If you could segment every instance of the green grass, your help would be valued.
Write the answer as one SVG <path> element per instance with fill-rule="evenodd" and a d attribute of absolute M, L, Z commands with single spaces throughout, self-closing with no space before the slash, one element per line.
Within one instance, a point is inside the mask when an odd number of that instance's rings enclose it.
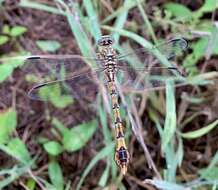
<path fill-rule="evenodd" d="M 147 5 L 145 1 L 138 0 L 134 2 L 130 0 L 126 0 L 120 7 L 116 7 L 112 14 L 105 15 L 101 18 L 97 8 L 99 6 L 104 6 L 100 2 L 96 3 L 86 0 L 82 0 L 82 5 L 72 2 L 68 4 L 61 0 L 54 1 L 60 6 L 52 6 L 27 0 L 21 0 L 19 6 L 25 9 L 34 9 L 44 11 L 53 14 L 65 16 L 72 32 L 72 36 L 76 41 L 82 55 L 87 56 L 92 56 L 96 52 L 90 38 L 94 39 L 94 46 L 102 34 L 102 30 L 106 31 L 113 36 L 117 43 L 115 47 L 119 52 L 123 52 L 123 47 L 127 47 L 127 44 L 121 43 L 121 37 L 132 41 L 128 45 L 131 49 L 133 43 L 144 47 L 157 57 L 164 66 L 171 66 L 172 63 L 167 60 L 158 50 L 154 49 L 152 41 L 156 44 L 159 40 L 155 33 L 156 27 L 168 27 L 172 33 L 181 33 L 191 41 L 190 45 L 191 53 L 186 56 L 182 59 L 180 64 L 187 71 L 189 76 L 183 80 L 190 84 L 200 91 L 199 86 L 207 85 L 212 79 L 217 78 L 218 74 L 216 71 L 203 73 L 198 69 L 197 63 L 205 56 L 209 57 L 218 54 L 217 38 L 218 29 L 211 23 L 201 17 L 206 13 L 212 13 L 218 7 L 213 0 L 206 1 L 197 11 L 192 11 L 183 5 L 175 3 L 165 3 L 164 7 L 165 13 L 162 17 L 160 8 L 155 9 L 151 19 L 144 9 Z M 157 130 L 160 141 L 160 146 L 158 151 L 163 153 L 163 159 L 166 163 L 166 167 L 162 168 L 158 168 L 158 173 L 162 179 L 155 180 L 151 180 L 152 184 L 161 189 L 169 190 L 189 188 L 198 189 L 217 189 L 217 184 L 218 173 L 217 167 L 218 153 L 215 154 L 209 164 L 201 171 L 202 168 L 197 168 L 196 180 L 183 182 L 178 179 L 177 173 L 178 169 L 182 167 L 182 163 L 185 153 L 184 141 L 194 139 L 199 139 L 203 136 L 212 134 L 212 131 L 216 129 L 218 124 L 217 120 L 213 121 L 195 130 L 183 132 L 186 127 L 202 114 L 194 112 L 187 116 L 186 114 L 182 117 L 180 108 L 177 103 L 177 95 L 172 83 L 169 80 L 166 84 L 165 96 L 163 92 L 151 92 L 148 98 L 148 102 L 145 113 L 148 120 L 152 121 Z M 104 99 L 98 95 L 97 102 L 97 116 L 100 121 L 86 122 L 70 130 L 62 123 L 56 119 L 53 115 L 48 115 L 52 118 L 51 125 L 54 127 L 52 131 L 54 135 L 60 137 L 59 141 L 39 138 L 39 143 L 41 143 L 45 151 L 49 156 L 47 174 L 49 178 L 42 179 L 40 176 L 30 176 L 25 185 L 31 189 L 35 189 L 36 184 L 45 188 L 57 190 L 70 189 L 71 182 L 64 175 L 60 164 L 57 160 L 58 156 L 65 151 L 75 152 L 83 148 L 97 130 L 97 126 L 101 126 L 101 130 L 103 137 L 102 147 L 96 145 L 97 151 L 84 170 L 80 172 L 81 176 L 76 187 L 77 190 L 81 189 L 92 170 L 96 166 L 104 159 L 105 167 L 101 168 L 101 175 L 96 185 L 105 189 L 109 188 L 111 184 L 115 184 L 116 188 L 124 189 L 128 189 L 119 177 L 119 173 L 113 160 L 114 154 L 114 143 L 112 129 L 107 126 L 113 121 L 111 116 L 110 121 L 108 116 L 111 111 L 108 98 Z M 30 175 L 30 170 L 38 167 L 33 164 L 33 160 L 24 142 L 20 138 L 12 136 L 17 126 L 16 109 L 9 109 L 4 113 L 0 113 L 0 144 L 0 149 L 18 161 L 11 169 L 4 169 L 0 171 L 0 176 L 10 176 L 5 178 L 0 183 L 1 188 L 8 186 L 23 175 Z M 134 120 L 139 116 L 132 113 L 134 105 L 138 109 L 133 100 L 136 96 L 135 94 L 129 94 L 125 97 L 128 104 L 127 109 L 122 115 L 128 115 L 124 118 L 124 122 L 132 126 L 134 131 L 134 125 L 139 124 Z M 0 82 L 4 82 L 13 73 L 14 69 L 24 64 L 16 62 L 16 64 L 0 64 L 0 71 L 1 75 Z M 134 22 L 128 21 L 128 15 L 133 8 L 137 10 L 143 21 L 143 25 L 132 28 L 125 25 L 127 22 L 135 27 Z M 197 40 L 189 33 L 183 31 L 196 30 L 209 32 L 214 40 L 203 38 Z M 192 93 L 188 98 L 184 98 L 180 101 L 187 101 L 191 104 L 200 105 L 206 98 L 197 97 Z M 146 128 L 145 124 L 141 121 L 140 138 L 136 138 L 141 146 L 145 146 L 145 140 L 143 135 Z M 18 27 L 11 31 L 13 37 L 21 36 L 26 32 L 26 28 Z M 65 105 L 55 104 L 56 100 L 51 103 L 59 109 L 65 108 L 72 103 L 71 99 L 67 99 Z M 144 38 L 138 32 L 139 28 L 146 30 L 145 34 L 151 39 L 151 41 Z M 138 172 L 133 170 L 135 162 L 131 162 L 130 172 L 132 176 Z M 142 157 L 145 161 L 147 156 L 133 154 L 133 160 L 137 161 L 136 157 Z M 2 43 L 7 44 L 9 39 L 6 39 L 0 36 Z M 51 50 L 51 46 L 44 44 L 42 48 L 47 49 Z M 129 135 L 127 141 L 131 144 L 132 135 Z M 209 43 L 211 44 L 210 49 L 206 51 Z M 181 123 L 178 123 L 178 119 L 181 115 Z M 144 94 L 138 94 L 141 98 Z M 52 51 L 55 50 L 52 44 Z M 148 167 L 143 164 L 142 167 Z M 112 19 L 114 24 L 111 24 Z"/>

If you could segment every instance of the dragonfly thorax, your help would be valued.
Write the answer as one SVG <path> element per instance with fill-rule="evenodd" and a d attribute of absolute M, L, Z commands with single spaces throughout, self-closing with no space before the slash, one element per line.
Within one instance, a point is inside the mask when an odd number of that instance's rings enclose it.
<path fill-rule="evenodd" d="M 112 66 L 116 66 L 116 61 L 117 61 L 116 59 L 117 55 L 115 50 L 110 46 L 106 46 L 108 47 L 101 47 L 100 46 L 98 55 L 101 60 L 103 65 L 107 68 Z"/>

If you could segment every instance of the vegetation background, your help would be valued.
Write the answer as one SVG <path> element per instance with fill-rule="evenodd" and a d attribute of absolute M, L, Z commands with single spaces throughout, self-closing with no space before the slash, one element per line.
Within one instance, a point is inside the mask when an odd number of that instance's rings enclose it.
<path fill-rule="evenodd" d="M 218 48 L 218 2 L 214 0 L 181 0 L 173 1 L 155 0 L 127 0 L 123 1 L 115 0 L 84 1 L 44 0 L 31 1 L 27 0 L 0 0 L 0 58 L 23 55 L 48 53 L 61 54 L 80 54 L 88 56 L 93 52 L 96 42 L 102 34 L 111 34 L 116 42 L 115 49 L 120 52 L 140 46 L 148 48 L 153 44 L 157 44 L 176 36 L 181 36 L 188 40 L 189 46 L 188 51 L 176 61 L 188 74 L 187 80 L 191 85 L 175 89 L 170 85 L 163 91 L 135 95 L 131 94 L 126 95 L 128 108 L 121 106 L 121 113 L 125 123 L 128 145 L 131 156 L 130 166 L 126 176 L 121 176 L 114 162 L 114 139 L 112 130 L 113 124 L 110 111 L 100 95 L 95 101 L 95 105 L 85 105 L 69 96 L 59 96 L 46 103 L 31 100 L 25 95 L 35 78 L 22 73 L 23 60 L 0 61 L 0 188 L 9 190 L 20 189 L 30 190 L 109 189 L 162 189 L 166 190 L 213 189 L 218 189 L 218 129 L 218 90 L 217 86 Z M 134 122 L 137 127 L 132 129 Z"/>

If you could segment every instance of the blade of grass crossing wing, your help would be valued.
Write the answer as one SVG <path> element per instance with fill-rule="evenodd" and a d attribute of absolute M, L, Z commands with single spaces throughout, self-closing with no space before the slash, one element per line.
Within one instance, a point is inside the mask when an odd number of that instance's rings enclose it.
<path fill-rule="evenodd" d="M 169 80 L 167 80 L 166 83 L 166 117 L 165 121 L 163 134 L 162 137 L 162 150 L 164 151 L 167 145 L 172 139 L 176 131 L 176 109 L 175 100 L 174 85 L 173 81 Z"/>
<path fill-rule="evenodd" d="M 94 157 L 86 168 L 82 175 L 78 184 L 77 185 L 76 190 L 80 190 L 81 189 L 81 185 L 82 185 L 85 179 L 85 178 L 88 174 L 98 161 L 109 155 L 113 155 L 112 154 L 114 147 L 114 143 L 112 143 L 110 144 L 104 148 Z"/>

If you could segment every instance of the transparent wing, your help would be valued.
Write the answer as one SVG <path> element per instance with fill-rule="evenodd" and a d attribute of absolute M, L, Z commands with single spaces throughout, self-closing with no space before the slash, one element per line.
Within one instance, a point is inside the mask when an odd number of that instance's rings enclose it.
<path fill-rule="evenodd" d="M 125 57 L 133 56 L 136 55 L 142 58 L 142 57 L 146 57 L 151 52 L 155 49 L 156 49 L 162 53 L 167 59 L 170 59 L 180 54 L 187 49 L 188 45 L 187 41 L 185 39 L 181 38 L 175 38 L 168 41 L 153 47 L 154 48 L 149 49 L 145 48 L 139 48 L 133 51 L 126 53 L 122 55 L 119 55 L 118 58 L 120 60 L 125 59 Z"/>
<path fill-rule="evenodd" d="M 77 75 L 81 72 L 85 72 L 87 69 L 87 73 L 90 69 L 90 68 L 95 69 L 101 67 L 101 62 L 99 59 L 93 58 L 89 58 L 83 57 L 79 55 L 32 55 L 34 56 L 30 56 L 25 59 L 25 64 L 22 68 L 22 69 L 26 74 L 30 74 L 32 73 L 36 74 L 41 77 L 41 78 L 46 77 L 49 75 L 56 75 L 56 78 L 64 77 L 66 78 L 74 76 L 72 75 Z"/>
<path fill-rule="evenodd" d="M 31 99 L 43 101 L 59 101 L 59 99 L 64 98 L 70 98 L 81 99 L 89 101 L 94 101 L 99 91 L 99 89 L 98 91 L 100 81 L 98 79 L 99 75 L 101 75 L 103 71 L 103 69 L 98 69 L 94 71 L 84 72 L 74 76 L 62 79 L 55 80 L 47 82 L 37 84 L 31 88 L 29 92 L 28 91 L 28 95 Z"/>
<path fill-rule="evenodd" d="M 58 101 L 58 98 L 70 98 L 70 96 L 79 99 L 89 97 L 87 98 L 93 97 L 97 92 L 97 84 L 94 78 L 98 77 L 103 70 L 100 66 L 101 60 L 93 58 L 87 58 L 77 55 L 36 55 L 34 56 L 30 56 L 25 58 L 24 64 L 22 65 L 21 69 L 25 75 L 27 80 L 34 86 L 28 94 L 30 98 L 38 100 L 42 100 L 46 101 L 50 99 Z M 5 58 L 2 62 L 6 63 L 7 61 Z M 10 59 L 16 60 L 15 57 Z M 20 57 L 21 61 L 24 57 Z"/>
<path fill-rule="evenodd" d="M 149 69 L 143 68 L 145 69 L 134 69 L 130 67 L 123 70 L 118 70 L 116 74 L 116 79 L 123 91 L 130 92 L 137 92 L 148 91 L 164 89 L 166 84 L 166 81 L 169 80 L 173 81 L 176 87 L 185 85 L 185 77 L 179 74 L 181 73 L 176 74 L 174 74 L 178 72 L 176 68 L 172 67 L 152 67 Z"/>
<path fill-rule="evenodd" d="M 150 49 L 142 48 L 137 49 L 133 51 L 127 53 L 123 55 L 118 56 L 118 66 L 121 67 L 125 67 L 123 68 L 130 66 L 137 68 L 138 67 L 140 68 L 147 67 L 153 63 L 157 64 L 157 62 L 161 62 L 154 56 L 154 53 L 157 49 L 164 57 L 165 55 L 166 59 L 171 59 L 176 57 L 186 50 L 188 46 L 188 44 L 186 40 L 182 38 L 176 38 L 161 44 Z"/>
<path fill-rule="evenodd" d="M 165 87 L 165 81 L 170 79 L 175 81 L 175 85 L 179 85 L 184 82 L 185 73 L 179 66 L 172 63 L 170 67 L 163 67 L 160 62 L 151 52 L 157 50 L 164 56 L 168 59 L 171 59 L 176 56 L 182 53 L 187 47 L 187 42 L 182 38 L 176 38 L 162 44 L 158 46 L 156 46 L 151 50 L 143 48 L 137 49 L 124 55 L 118 56 L 118 62 L 117 67 L 119 71 L 118 74 L 118 82 L 120 82 L 124 89 L 128 89 L 132 91 L 136 90 L 137 91 L 148 90 L 161 89 Z"/>
<path fill-rule="evenodd" d="M 40 79 L 47 80 L 39 84 L 37 84 L 30 90 L 28 94 L 31 99 L 46 101 L 49 100 L 54 101 L 64 97 L 73 97 L 77 99 L 90 99 L 94 100 L 98 91 L 98 85 L 95 78 L 104 69 L 98 68 L 99 60 L 92 58 L 85 58 L 81 56 L 77 55 L 54 55 L 52 56 L 32 56 L 27 59 L 27 64 L 24 68 L 25 72 L 31 73 L 33 72 L 39 74 L 36 76 Z"/>

